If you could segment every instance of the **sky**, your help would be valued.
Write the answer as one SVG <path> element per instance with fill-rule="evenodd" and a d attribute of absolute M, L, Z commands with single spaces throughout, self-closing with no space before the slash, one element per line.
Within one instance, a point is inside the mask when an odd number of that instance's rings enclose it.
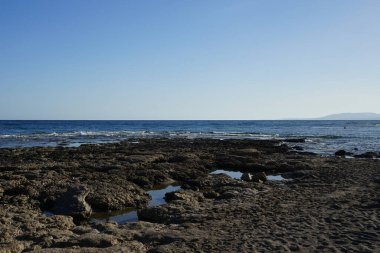
<path fill-rule="evenodd" d="M 308 118 L 343 112 L 380 112 L 380 0 L 322 0 L 316 1 L 294 0 L 143 0 L 60 0 L 0 0 L 0 119 L 253 119 Z"/>

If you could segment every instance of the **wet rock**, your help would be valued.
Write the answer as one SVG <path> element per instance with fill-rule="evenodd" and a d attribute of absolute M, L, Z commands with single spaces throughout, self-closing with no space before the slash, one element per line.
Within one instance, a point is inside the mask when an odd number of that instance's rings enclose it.
<path fill-rule="evenodd" d="M 91 214 L 92 210 L 90 206 L 86 201 L 86 197 L 89 193 L 89 189 L 83 185 L 74 185 L 67 190 L 60 198 L 59 197 L 52 211 L 56 214 L 69 215 L 76 219 L 84 219 L 88 218 Z"/>
<path fill-rule="evenodd" d="M 335 152 L 335 156 L 344 156 L 348 153 L 344 150 L 339 150 Z"/>
<path fill-rule="evenodd" d="M 306 138 L 293 138 L 289 139 L 285 139 L 284 141 L 286 142 L 293 143 L 302 143 L 306 142 Z"/>

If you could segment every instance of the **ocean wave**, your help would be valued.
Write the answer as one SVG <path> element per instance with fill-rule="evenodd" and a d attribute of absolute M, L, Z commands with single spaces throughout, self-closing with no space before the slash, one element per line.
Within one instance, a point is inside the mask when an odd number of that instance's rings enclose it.
<path fill-rule="evenodd" d="M 344 136 L 336 135 L 299 135 L 297 136 L 288 136 L 291 137 L 298 138 L 315 139 L 338 139 L 345 138 Z"/>
<path fill-rule="evenodd" d="M 280 139 L 278 140 L 289 138 L 304 138 L 308 140 L 327 139 L 337 139 L 344 138 L 343 136 L 335 135 L 317 135 L 313 136 L 307 135 L 288 135 L 280 136 L 279 134 L 275 134 L 251 132 L 225 132 L 221 131 L 203 132 L 179 131 L 129 131 L 125 130 L 123 131 L 82 131 L 66 132 L 58 133 L 60 132 L 45 133 L 23 134 L 6 134 L 0 135 L 0 139 L 38 139 L 61 138 L 94 138 L 98 137 L 121 138 L 157 137 L 163 137 L 168 138 L 172 137 L 191 138 L 232 138 L 263 139 Z"/>
<path fill-rule="evenodd" d="M 49 133 L 19 134 L 8 134 L 0 135 L 0 139 L 38 139 L 61 138 L 81 138 L 112 137 L 116 138 L 121 137 L 132 137 L 136 138 L 141 137 L 162 137 L 205 138 L 270 138 L 277 138 L 280 136 L 277 134 L 249 133 L 241 132 L 200 132 L 178 131 L 159 131 L 155 132 L 151 131 L 75 131 L 73 132 L 67 132 L 59 133 L 55 132 Z"/>
<path fill-rule="evenodd" d="M 338 139 L 343 138 L 343 136 L 335 135 L 320 135 L 322 136 L 318 136 L 318 138 L 327 139 Z"/>

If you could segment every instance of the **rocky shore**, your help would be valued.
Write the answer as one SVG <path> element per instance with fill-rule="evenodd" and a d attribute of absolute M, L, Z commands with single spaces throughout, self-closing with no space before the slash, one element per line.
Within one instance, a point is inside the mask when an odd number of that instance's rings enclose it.
<path fill-rule="evenodd" d="M 348 158 L 341 152 L 335 157 L 323 157 L 302 151 L 296 144 L 303 139 L 287 140 L 296 148 L 291 148 L 279 141 L 259 140 L 163 139 L 138 139 L 119 143 L 95 145 L 83 145 L 77 148 L 48 148 L 0 149 L 0 252 L 215 252 L 380 252 L 380 161 L 376 153 Z M 136 208 L 139 221 L 121 225 L 115 222 L 92 219 L 93 213 L 128 209 Z M 151 197 L 147 192 L 159 185 L 167 185 L 175 182 L 183 187 L 178 191 L 166 194 L 166 204 L 148 207 Z M 243 172 L 243 180 L 235 179 L 223 174 L 209 174 L 218 169 Z M 286 180 L 278 181 L 267 180 L 266 175 L 280 175 Z"/>

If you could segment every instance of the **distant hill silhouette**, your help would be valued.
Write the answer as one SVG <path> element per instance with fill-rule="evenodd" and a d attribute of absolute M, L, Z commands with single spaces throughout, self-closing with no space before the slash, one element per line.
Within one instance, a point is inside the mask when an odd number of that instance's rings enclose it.
<path fill-rule="evenodd" d="M 333 114 L 318 118 L 314 118 L 317 120 L 380 120 L 380 114 L 365 112 L 367 113 L 347 113 Z"/>

